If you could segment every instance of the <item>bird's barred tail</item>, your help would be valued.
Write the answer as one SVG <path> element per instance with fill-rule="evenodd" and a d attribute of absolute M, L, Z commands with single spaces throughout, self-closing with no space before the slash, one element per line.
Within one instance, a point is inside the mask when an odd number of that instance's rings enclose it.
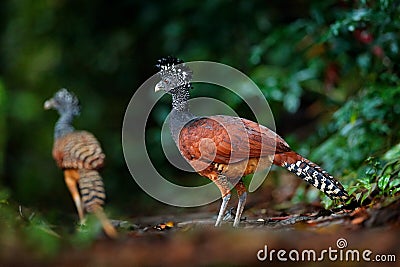
<path fill-rule="evenodd" d="M 108 236 L 113 238 L 117 237 L 117 233 L 114 227 L 109 220 L 105 214 L 102 207 L 104 204 L 106 195 L 103 182 L 101 177 L 96 170 L 90 170 L 82 169 L 78 171 L 80 175 L 79 183 L 79 187 L 82 200 L 84 207 L 87 212 L 95 214 L 101 223 L 103 227 L 104 231 Z"/>
<path fill-rule="evenodd" d="M 291 172 L 295 174 L 321 191 L 326 194 L 329 198 L 334 199 L 339 199 L 345 201 L 349 199 L 348 193 L 346 192 L 344 188 L 334 177 L 329 174 L 319 166 L 305 158 L 297 154 L 296 155 L 296 160 L 292 163 L 282 162 L 282 166 L 289 170 Z"/>
<path fill-rule="evenodd" d="M 105 191 L 103 182 L 101 177 L 96 170 L 90 170 L 82 169 L 78 171 L 80 176 L 79 182 L 79 186 L 80 192 L 84 207 L 87 212 L 93 212 L 93 210 L 96 206 L 100 206 L 100 207 L 104 205 L 105 197 Z"/>

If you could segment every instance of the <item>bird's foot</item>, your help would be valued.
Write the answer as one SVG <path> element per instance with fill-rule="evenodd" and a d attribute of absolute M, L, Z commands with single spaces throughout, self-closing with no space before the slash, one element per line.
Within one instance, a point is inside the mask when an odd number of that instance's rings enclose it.
<path fill-rule="evenodd" d="M 229 221 L 234 219 L 235 215 L 235 211 L 233 207 L 232 207 L 227 210 L 229 211 L 226 211 L 224 218 L 223 216 L 223 221 Z"/>

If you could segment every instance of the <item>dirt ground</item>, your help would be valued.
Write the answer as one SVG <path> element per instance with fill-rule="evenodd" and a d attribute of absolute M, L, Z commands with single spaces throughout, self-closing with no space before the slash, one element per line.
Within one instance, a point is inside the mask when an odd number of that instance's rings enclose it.
<path fill-rule="evenodd" d="M 400 198 L 388 204 L 379 204 L 351 209 L 339 209 L 328 211 L 317 205 L 296 205 L 285 211 L 272 211 L 261 208 L 262 204 L 253 206 L 245 212 L 245 217 L 238 229 L 232 228 L 232 219 L 228 216 L 222 227 L 214 228 L 215 212 L 219 203 L 215 203 L 199 212 L 133 218 L 127 221 L 112 221 L 119 228 L 120 236 L 117 240 L 111 240 L 101 235 L 93 244 L 85 248 L 66 247 L 55 257 L 45 259 L 27 252 L 13 251 L 3 256 L 3 266 L 241 266 L 268 265 L 272 263 L 283 266 L 288 264 L 310 266 L 400 266 Z M 387 262 L 378 262 L 383 259 Z"/>

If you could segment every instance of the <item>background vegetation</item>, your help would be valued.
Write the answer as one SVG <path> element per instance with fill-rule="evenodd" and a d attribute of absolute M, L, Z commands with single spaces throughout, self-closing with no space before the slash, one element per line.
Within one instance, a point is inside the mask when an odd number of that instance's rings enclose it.
<path fill-rule="evenodd" d="M 79 96 L 82 104 L 82 116 L 75 121 L 76 128 L 90 130 L 99 138 L 107 155 L 107 165 L 103 172 L 108 194 L 109 210 L 117 217 L 129 217 L 162 209 L 166 207 L 144 194 L 131 178 L 124 161 L 121 144 L 121 131 L 123 116 L 129 100 L 139 86 L 156 71 L 154 65 L 157 59 L 166 55 L 177 55 L 186 61 L 197 60 L 217 61 L 237 68 L 250 76 L 262 90 L 271 105 L 277 124 L 277 131 L 295 148 L 320 164 L 335 176 L 341 177 L 349 190 L 359 199 L 368 203 L 397 195 L 400 183 L 400 124 L 398 120 L 400 113 L 399 43 L 400 17 L 399 0 L 352 1 L 339 0 L 252 1 L 152 1 L 88 1 L 10 0 L 0 2 L 0 184 L 0 222 L 8 226 L 8 241 L 14 236 L 13 225 L 20 224 L 46 230 L 46 240 L 58 239 L 57 233 L 69 230 L 58 229 L 47 225 L 73 224 L 76 219 L 74 206 L 62 178 L 51 157 L 54 124 L 58 116 L 55 112 L 43 112 L 43 102 L 61 87 L 69 88 Z M 153 153 L 154 164 L 172 175 L 177 173 L 160 153 Z M 154 114 L 148 130 L 158 134 L 163 119 Z M 170 98 L 164 97 L 155 110 L 169 110 Z M 37 241 L 44 237 L 24 228 L 22 235 L 26 234 Z M 159 150 L 158 137 L 155 133 L 154 152 Z M 233 109 L 241 109 L 242 102 L 232 102 Z M 37 212 L 43 217 L 31 226 Z M 207 96 L 208 92 L 196 91 L 192 94 Z M 20 212 L 16 210 L 19 205 L 30 209 Z M 213 96 L 224 100 L 223 92 Z M 305 185 L 301 185 L 297 194 L 303 193 Z M 42 221 L 50 222 L 43 227 Z"/>

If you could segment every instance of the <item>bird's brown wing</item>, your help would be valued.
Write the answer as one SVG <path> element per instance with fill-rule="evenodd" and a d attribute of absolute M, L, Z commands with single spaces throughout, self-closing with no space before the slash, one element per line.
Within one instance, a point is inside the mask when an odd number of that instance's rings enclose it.
<path fill-rule="evenodd" d="M 95 170 L 101 168 L 104 164 L 105 156 L 99 143 L 97 139 L 91 133 L 84 131 L 76 131 L 65 135 L 57 139 L 54 144 L 53 149 L 53 156 L 56 161 L 58 166 L 63 169 L 82 169 Z"/>
<path fill-rule="evenodd" d="M 219 115 L 221 116 L 200 117 L 189 122 L 182 128 L 179 138 L 179 145 L 181 153 L 189 160 L 201 160 L 225 164 L 239 162 L 251 158 L 256 158 L 275 154 L 291 150 L 283 139 L 271 130 L 266 127 L 246 119 L 235 117 Z"/>

